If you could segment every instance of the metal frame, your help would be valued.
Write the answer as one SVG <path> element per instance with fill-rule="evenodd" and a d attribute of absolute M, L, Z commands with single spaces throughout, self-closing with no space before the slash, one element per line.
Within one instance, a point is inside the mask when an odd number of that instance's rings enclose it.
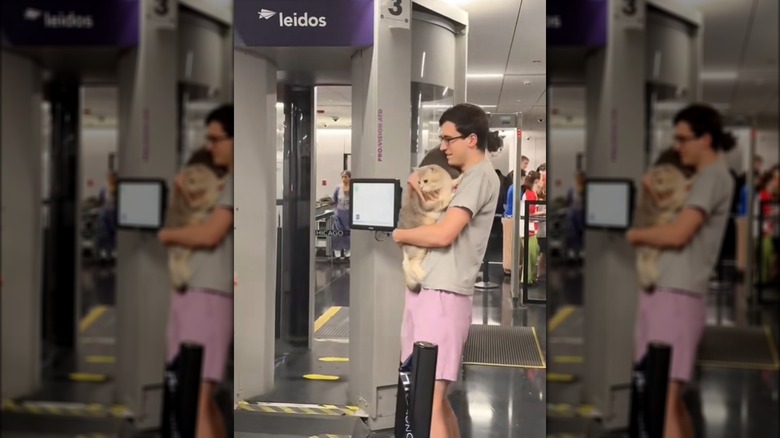
<path fill-rule="evenodd" d="M 772 304 L 779 304 L 780 300 L 772 300 L 765 297 L 763 293 L 766 287 L 772 285 L 772 280 L 765 282 L 762 280 L 763 276 L 763 225 L 765 220 L 771 220 L 771 215 L 768 219 L 764 214 L 764 210 L 767 205 L 774 204 L 778 204 L 778 201 L 760 201 L 756 219 L 758 222 L 759 237 L 755 243 L 753 250 L 755 255 L 755 264 L 757 269 L 755 281 L 753 283 L 755 290 L 754 292 L 759 305 Z M 775 226 L 780 226 L 780 218 L 777 218 Z M 752 225 L 748 229 L 748 233 L 752 233 Z M 751 269 L 748 265 L 747 269 Z"/>
<path fill-rule="evenodd" d="M 545 305 L 547 302 L 546 298 L 544 299 L 533 299 L 529 297 L 528 290 L 528 274 L 529 252 L 529 234 L 530 212 L 530 205 L 546 205 L 546 201 L 536 200 L 526 200 L 524 204 L 524 209 L 522 218 L 524 219 L 524 229 L 523 238 L 525 243 L 523 246 L 523 259 L 522 282 L 522 302 L 529 304 L 540 304 Z"/>

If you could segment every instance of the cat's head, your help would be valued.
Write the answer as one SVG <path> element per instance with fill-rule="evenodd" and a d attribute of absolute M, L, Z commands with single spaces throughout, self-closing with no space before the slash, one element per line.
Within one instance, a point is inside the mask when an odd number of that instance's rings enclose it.
<path fill-rule="evenodd" d="M 683 202 L 692 184 L 692 180 L 688 178 L 682 170 L 673 164 L 662 164 L 652 167 L 650 173 L 651 177 L 651 188 L 663 202 L 664 205 L 669 204 L 677 205 Z"/>
<path fill-rule="evenodd" d="M 183 191 L 187 193 L 192 207 L 197 208 L 205 207 L 213 205 L 219 197 L 222 189 L 224 185 L 224 181 L 218 177 L 214 171 L 206 165 L 198 164 L 193 164 L 184 168 L 183 173 L 184 174 L 182 187 Z"/>
<path fill-rule="evenodd" d="M 419 168 L 418 172 L 419 176 L 420 188 L 423 194 L 437 194 L 443 192 L 441 191 L 450 192 L 453 188 L 453 180 L 449 173 L 443 168 L 437 165 L 430 165 Z"/>

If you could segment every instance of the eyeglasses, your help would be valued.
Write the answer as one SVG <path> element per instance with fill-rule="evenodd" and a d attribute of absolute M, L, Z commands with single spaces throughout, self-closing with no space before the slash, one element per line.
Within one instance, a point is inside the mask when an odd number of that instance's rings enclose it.
<path fill-rule="evenodd" d="M 449 137 L 440 135 L 439 137 L 440 143 L 445 143 L 449 146 L 453 141 L 461 139 L 465 139 L 469 137 L 471 134 L 467 134 L 469 135 L 464 135 L 456 137 Z"/>
<path fill-rule="evenodd" d="M 207 144 L 216 144 L 229 139 L 232 137 L 226 136 L 206 136 L 205 140 Z"/>
<path fill-rule="evenodd" d="M 674 139 L 675 144 L 684 144 L 699 138 L 698 136 L 687 136 L 675 135 L 673 139 Z"/>

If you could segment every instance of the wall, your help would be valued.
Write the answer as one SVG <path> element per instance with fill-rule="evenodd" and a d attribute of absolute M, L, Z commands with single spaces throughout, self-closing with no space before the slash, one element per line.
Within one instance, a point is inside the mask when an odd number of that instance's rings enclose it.
<path fill-rule="evenodd" d="M 342 180 L 340 176 L 343 170 L 344 154 L 351 153 L 351 139 L 352 135 L 350 129 L 317 129 L 316 134 L 316 160 L 315 179 L 317 182 L 316 199 L 331 196 Z"/>
<path fill-rule="evenodd" d="M 97 196 L 102 188 L 106 187 L 109 155 L 117 152 L 118 138 L 118 133 L 116 127 L 110 128 L 82 128 L 81 137 L 81 167 L 80 171 L 81 199 L 84 200 L 90 197 Z"/>
<path fill-rule="evenodd" d="M 546 162 L 546 131 L 523 131 L 520 146 L 521 149 L 520 154 L 528 157 L 530 161 L 528 170 L 534 170 L 541 164 Z M 505 133 L 503 149 L 498 153 L 491 157 L 491 162 L 496 169 L 500 170 L 503 175 L 507 175 L 511 171 L 515 169 L 516 159 L 516 150 L 518 137 L 514 129 L 509 129 L 505 130 L 499 129 L 502 133 Z"/>
<path fill-rule="evenodd" d="M 550 142 L 551 158 L 550 174 L 552 181 L 547 189 L 550 196 L 554 198 L 565 195 L 569 188 L 573 187 L 575 177 L 577 153 L 585 153 L 586 132 L 584 128 L 580 127 L 565 128 L 561 127 L 552 129 Z"/>

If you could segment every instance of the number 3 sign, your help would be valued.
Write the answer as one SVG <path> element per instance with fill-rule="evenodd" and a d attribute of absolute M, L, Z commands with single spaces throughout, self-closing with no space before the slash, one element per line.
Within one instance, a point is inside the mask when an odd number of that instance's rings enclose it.
<path fill-rule="evenodd" d="M 173 29 L 176 27 L 178 3 L 176 0 L 146 0 L 146 18 L 153 27 L 159 29 Z"/>
<path fill-rule="evenodd" d="M 411 14 L 411 0 L 382 0 L 380 4 L 380 18 L 392 28 L 410 28 Z"/>

